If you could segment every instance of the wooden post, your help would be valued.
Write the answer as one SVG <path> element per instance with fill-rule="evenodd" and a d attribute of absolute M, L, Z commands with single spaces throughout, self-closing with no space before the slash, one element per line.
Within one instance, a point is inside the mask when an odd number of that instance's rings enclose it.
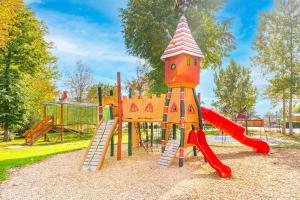
<path fill-rule="evenodd" d="M 163 113 L 162 130 L 162 138 L 161 143 L 162 149 L 162 153 L 164 152 L 166 144 L 166 135 L 167 123 L 167 119 L 168 109 L 170 101 L 172 89 L 170 88 L 169 87 L 168 92 L 166 96 L 164 108 Z"/>
<path fill-rule="evenodd" d="M 132 122 L 128 122 L 128 156 L 132 156 Z M 128 98 L 131 99 L 132 97 L 132 90 L 133 89 L 129 88 L 129 93 Z"/>
<path fill-rule="evenodd" d="M 61 138 L 61 142 L 65 141 L 64 140 L 64 113 L 63 108 L 64 110 L 64 105 L 65 104 L 61 103 L 61 122 L 60 126 L 61 124 L 60 132 Z"/>
<path fill-rule="evenodd" d="M 103 108 L 102 95 L 102 91 L 101 87 L 98 87 L 98 98 L 99 108 L 98 113 L 99 121 L 102 119 L 103 115 Z"/>
<path fill-rule="evenodd" d="M 154 134 L 153 130 L 154 132 L 153 125 L 153 121 L 150 125 L 150 144 L 152 148 L 153 146 L 153 141 Z"/>
<path fill-rule="evenodd" d="M 111 142 L 110 151 L 110 155 L 111 157 L 114 156 L 114 132 L 112 135 Z M 113 109 L 113 105 L 110 105 L 109 110 L 110 108 L 110 120 L 112 120 L 114 118 L 113 113 L 114 113 Z M 113 90 L 110 90 L 110 96 L 113 96 Z"/>
<path fill-rule="evenodd" d="M 173 137 L 172 137 L 175 141 L 177 137 L 176 132 L 177 126 L 178 125 L 174 124 L 172 126 Z"/>
<path fill-rule="evenodd" d="M 180 126 L 181 130 L 180 135 L 179 155 L 179 167 L 183 167 L 184 163 L 184 145 L 185 121 L 185 106 L 184 87 L 181 87 L 180 90 Z"/>
<path fill-rule="evenodd" d="M 117 160 L 121 160 L 122 154 L 121 156 L 122 150 L 122 119 L 123 115 L 122 104 L 121 84 L 121 79 L 120 72 L 118 72 L 117 75 L 118 93 L 118 141 L 117 156 Z"/>

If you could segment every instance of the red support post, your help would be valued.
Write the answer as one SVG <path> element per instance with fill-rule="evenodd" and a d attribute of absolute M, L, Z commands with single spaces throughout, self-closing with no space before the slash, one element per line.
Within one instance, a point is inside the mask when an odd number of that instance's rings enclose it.
<path fill-rule="evenodd" d="M 117 72 L 117 78 L 118 96 L 118 138 L 117 155 L 117 160 L 121 160 L 122 144 L 122 115 L 123 117 L 122 102 L 121 85 L 121 81 L 120 72 Z"/>

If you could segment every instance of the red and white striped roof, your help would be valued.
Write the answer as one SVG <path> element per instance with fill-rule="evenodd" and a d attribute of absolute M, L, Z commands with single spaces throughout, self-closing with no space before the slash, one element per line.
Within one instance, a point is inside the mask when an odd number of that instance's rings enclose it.
<path fill-rule="evenodd" d="M 168 46 L 161 57 L 162 61 L 166 58 L 172 57 L 183 53 L 198 57 L 203 57 L 203 55 L 201 51 L 193 37 L 189 27 L 188 24 L 186 17 L 183 15 L 180 19 L 176 29 L 176 31 L 173 37 Z"/>

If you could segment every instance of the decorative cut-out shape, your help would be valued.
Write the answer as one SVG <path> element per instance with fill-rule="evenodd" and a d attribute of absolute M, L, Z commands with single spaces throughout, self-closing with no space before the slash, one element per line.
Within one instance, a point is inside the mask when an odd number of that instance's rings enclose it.
<path fill-rule="evenodd" d="M 152 103 L 148 103 L 145 109 L 145 112 L 153 112 L 153 107 Z"/>
<path fill-rule="evenodd" d="M 173 103 L 171 107 L 170 113 L 171 112 L 178 112 L 178 109 L 176 103 Z"/>
<path fill-rule="evenodd" d="M 190 104 L 188 107 L 188 113 L 190 114 L 194 114 L 195 112 L 195 111 L 194 107 Z"/>
<path fill-rule="evenodd" d="M 136 104 L 134 103 L 132 103 L 130 109 L 131 112 L 137 112 L 138 110 L 138 108 Z"/>

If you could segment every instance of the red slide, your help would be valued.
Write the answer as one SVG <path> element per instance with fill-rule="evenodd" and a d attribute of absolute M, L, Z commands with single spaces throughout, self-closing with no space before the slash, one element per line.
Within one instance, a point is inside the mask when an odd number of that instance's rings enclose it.
<path fill-rule="evenodd" d="M 269 154 L 270 148 L 268 144 L 267 143 L 257 139 L 249 138 L 245 135 L 244 136 L 245 128 L 232 121 L 218 113 L 214 111 L 201 106 L 202 118 L 207 122 L 215 126 L 215 127 L 228 134 L 235 139 L 241 143 L 247 146 L 251 147 L 256 150 L 257 153 Z"/>
<path fill-rule="evenodd" d="M 220 178 L 227 178 L 231 176 L 232 175 L 230 167 L 227 166 L 222 163 L 217 157 L 208 145 L 206 139 L 205 133 L 201 130 L 198 130 L 197 134 L 194 130 L 191 130 L 188 135 L 188 137 L 187 141 L 189 144 L 193 144 L 198 147 L 198 148 L 202 153 L 204 157 L 208 162 L 217 172 Z"/>

